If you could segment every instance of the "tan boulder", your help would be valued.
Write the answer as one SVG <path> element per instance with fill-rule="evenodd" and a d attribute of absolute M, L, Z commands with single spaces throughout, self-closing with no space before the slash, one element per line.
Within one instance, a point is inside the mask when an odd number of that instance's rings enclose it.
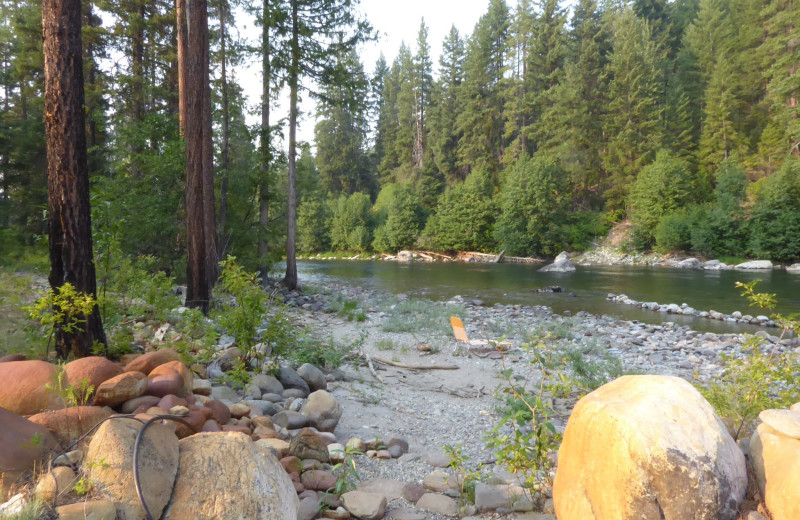
<path fill-rule="evenodd" d="M 309 395 L 307 401 L 300 410 L 302 414 L 307 416 L 311 425 L 323 432 L 333 432 L 339 421 L 342 415 L 342 408 L 340 404 L 330 393 L 325 390 L 317 390 Z"/>
<path fill-rule="evenodd" d="M 95 406 L 104 406 L 115 407 L 129 400 L 143 395 L 147 387 L 147 378 L 142 372 L 125 372 L 104 382 L 96 389 L 94 403 Z"/>
<path fill-rule="evenodd" d="M 138 420 L 121 418 L 107 421 L 100 426 L 90 443 L 85 459 L 84 468 L 88 468 L 88 476 L 101 494 L 114 501 L 119 520 L 140 520 L 145 518 L 144 511 L 139 501 L 134 483 L 133 472 L 133 462 L 134 442 L 142 426 Z M 153 517 L 158 519 L 169 500 L 178 469 L 178 440 L 172 428 L 155 422 L 148 427 L 140 444 L 138 465 L 140 482 L 144 498 Z"/>
<path fill-rule="evenodd" d="M 91 500 L 57 507 L 56 510 L 59 520 L 115 520 L 116 516 L 116 509 L 114 503 L 108 500 Z"/>
<path fill-rule="evenodd" d="M 261 438 L 255 442 L 275 451 L 278 457 L 286 457 L 289 453 L 290 444 L 283 439 L 275 438 Z"/>
<path fill-rule="evenodd" d="M 51 504 L 55 498 L 71 491 L 74 484 L 77 479 L 76 473 L 70 467 L 64 466 L 58 466 L 44 473 L 37 483 L 34 491 L 36 496 Z"/>
<path fill-rule="evenodd" d="M 170 348 L 166 348 L 144 354 L 135 358 L 126 365 L 124 369 L 126 372 L 137 371 L 149 375 L 151 371 L 160 365 L 173 361 L 179 361 L 180 359 L 178 352 Z"/>
<path fill-rule="evenodd" d="M 556 515 L 561 520 L 656 520 L 666 518 L 691 518 L 695 520 L 731 520 L 736 518 L 747 486 L 747 476 L 743 455 L 712 408 L 690 384 L 680 378 L 664 376 L 624 376 L 592 392 L 577 403 L 567 424 L 558 458 L 559 462 L 553 490 Z"/>
<path fill-rule="evenodd" d="M 301 459 L 311 459 L 326 463 L 331 459 L 326 445 L 322 438 L 309 428 L 304 428 L 296 435 L 291 439 L 289 453 Z"/>
<path fill-rule="evenodd" d="M 365 520 L 378 520 L 384 517 L 387 504 L 387 500 L 385 496 L 381 494 L 358 491 L 349 491 L 341 496 L 343 506 L 353 515 L 358 518 Z"/>
<path fill-rule="evenodd" d="M 193 383 L 194 377 L 190 369 L 184 365 L 181 361 L 169 361 L 154 368 L 148 375 L 151 377 L 159 375 L 166 375 L 172 372 L 179 374 L 183 382 L 182 394 L 176 394 L 184 397 L 192 393 Z"/>
<path fill-rule="evenodd" d="M 60 443 L 65 447 L 69 445 L 86 433 L 98 423 L 113 414 L 107 409 L 95 406 L 80 406 L 45 412 L 31 416 L 29 420 L 44 427 L 53 432 Z"/>
<path fill-rule="evenodd" d="M 19 415 L 32 415 L 50 409 L 64 408 L 65 404 L 55 391 L 47 389 L 46 384 L 55 385 L 57 380 L 57 367 L 51 363 L 35 360 L 0 362 L 0 407 Z"/>
<path fill-rule="evenodd" d="M 750 459 L 756 475 L 760 490 L 773 520 L 796 520 L 800 518 L 800 440 L 786 435 L 767 424 L 763 423 L 758 426 L 750 442 Z"/>
<path fill-rule="evenodd" d="M 45 428 L 8 411 L 0 407 L 0 483 L 10 484 L 29 471 L 37 467 L 50 452 L 60 448 L 54 436 Z"/>
<path fill-rule="evenodd" d="M 231 520 L 238 519 L 259 520 L 296 519 L 299 502 L 293 484 L 270 449 L 260 442 L 252 442 L 248 436 L 240 433 L 223 432 L 219 433 L 202 433 L 180 440 L 180 468 L 170 503 L 164 513 L 163 520 L 201 520 L 206 519 Z"/>
<path fill-rule="evenodd" d="M 91 356 L 71 361 L 63 366 L 69 384 L 77 389 L 82 387 L 84 379 L 95 390 L 105 381 L 119 375 L 123 372 L 122 368 L 117 364 L 103 357 L 97 356 Z M 83 397 L 83 402 L 88 402 L 94 390 Z"/>

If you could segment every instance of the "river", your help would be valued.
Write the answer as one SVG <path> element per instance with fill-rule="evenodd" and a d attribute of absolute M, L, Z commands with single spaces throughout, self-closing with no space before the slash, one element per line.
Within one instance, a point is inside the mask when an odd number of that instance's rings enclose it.
<path fill-rule="evenodd" d="M 666 321 L 689 325 L 696 330 L 721 333 L 760 330 L 754 326 L 743 326 L 705 319 L 647 311 L 606 300 L 608 293 L 623 294 L 640 301 L 654 301 L 661 304 L 684 303 L 698 310 L 714 310 L 728 314 L 737 310 L 750 315 L 767 314 L 762 310 L 751 308 L 735 286 L 736 281 L 762 280 L 757 287 L 758 291 L 777 294 L 779 304 L 777 311 L 786 314 L 800 312 L 800 275 L 788 273 L 784 270 L 747 271 L 703 271 L 640 266 L 578 266 L 575 273 L 539 273 L 540 265 L 443 263 L 327 260 L 297 262 L 300 282 L 318 283 L 333 280 L 396 294 L 400 293 L 441 301 L 460 295 L 466 298 L 483 300 L 487 305 L 496 304 L 546 305 L 558 313 L 585 311 L 656 324 Z M 548 294 L 533 293 L 534 289 L 553 285 L 563 287 L 564 293 Z"/>

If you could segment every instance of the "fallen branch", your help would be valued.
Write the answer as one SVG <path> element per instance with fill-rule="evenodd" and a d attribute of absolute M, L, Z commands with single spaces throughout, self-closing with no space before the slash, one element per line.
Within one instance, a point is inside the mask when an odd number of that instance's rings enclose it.
<path fill-rule="evenodd" d="M 460 367 L 453 365 L 409 365 L 401 363 L 386 360 L 375 357 L 373 361 L 380 363 L 401 368 L 413 370 L 456 370 Z"/>
<path fill-rule="evenodd" d="M 377 373 L 374 367 L 371 359 L 369 355 L 362 350 L 360 352 L 361 356 L 365 358 L 367 362 L 369 370 L 375 379 L 380 383 L 385 384 L 385 383 Z"/>

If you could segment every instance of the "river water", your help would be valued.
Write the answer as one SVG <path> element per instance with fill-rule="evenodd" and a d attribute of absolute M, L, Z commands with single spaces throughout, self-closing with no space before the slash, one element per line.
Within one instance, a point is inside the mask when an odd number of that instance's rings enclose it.
<path fill-rule="evenodd" d="M 640 301 L 654 301 L 661 304 L 684 303 L 698 310 L 714 310 L 728 314 L 737 310 L 754 316 L 767 313 L 757 308 L 751 308 L 735 286 L 736 281 L 760 280 L 757 291 L 777 294 L 779 305 L 777 311 L 785 314 L 800 312 L 800 275 L 788 273 L 784 270 L 746 271 L 703 271 L 640 266 L 578 266 L 575 273 L 539 273 L 540 265 L 442 263 L 328 260 L 297 262 L 300 282 L 318 283 L 331 280 L 392 293 L 402 293 L 434 300 L 448 300 L 457 294 L 470 299 L 481 299 L 488 305 L 496 304 L 546 305 L 558 313 L 585 311 L 656 324 L 669 321 L 691 326 L 695 330 L 723 333 L 760 330 L 756 327 L 727 324 L 719 321 L 648 311 L 606 300 L 608 293 L 623 294 Z M 553 285 L 563 287 L 564 293 L 538 294 L 532 290 Z"/>

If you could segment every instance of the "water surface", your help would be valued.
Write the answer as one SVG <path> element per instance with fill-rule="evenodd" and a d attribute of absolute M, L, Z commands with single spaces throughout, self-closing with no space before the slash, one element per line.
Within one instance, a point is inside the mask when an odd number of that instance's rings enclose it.
<path fill-rule="evenodd" d="M 333 280 L 392 293 L 401 293 L 441 301 L 460 295 L 466 298 L 483 300 L 487 305 L 498 304 L 549 305 L 556 313 L 585 311 L 655 324 L 667 321 L 690 325 L 696 330 L 722 332 L 755 331 L 758 327 L 733 326 L 719 321 L 665 314 L 643 310 L 606 300 L 608 293 L 623 294 L 640 301 L 654 301 L 662 304 L 685 303 L 699 310 L 714 310 L 728 314 L 737 310 L 750 315 L 767 314 L 759 309 L 751 308 L 735 286 L 736 281 L 761 280 L 757 287 L 760 292 L 776 293 L 779 301 L 778 311 L 784 313 L 800 312 L 800 275 L 788 273 L 784 270 L 744 271 L 703 271 L 641 266 L 578 266 L 575 273 L 538 273 L 539 265 L 505 264 L 478 264 L 331 260 L 298 262 L 298 270 L 301 281 L 316 283 Z M 552 285 L 561 286 L 565 292 L 558 294 L 537 294 L 532 290 Z"/>

